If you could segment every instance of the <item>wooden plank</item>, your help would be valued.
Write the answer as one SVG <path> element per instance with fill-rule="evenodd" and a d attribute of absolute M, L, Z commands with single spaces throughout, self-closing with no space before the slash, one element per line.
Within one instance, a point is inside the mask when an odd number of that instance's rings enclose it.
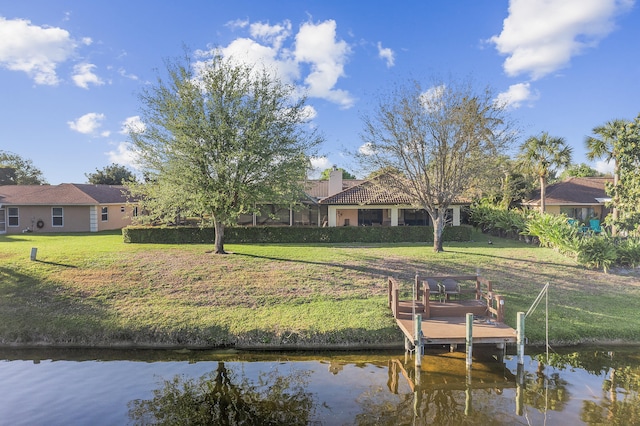
<path fill-rule="evenodd" d="M 465 344 L 466 330 L 466 322 L 464 317 L 441 317 L 437 318 L 423 319 L 421 326 L 423 335 L 423 340 L 424 344 Z M 489 344 L 512 343 L 516 343 L 516 333 L 514 329 L 504 324 L 498 323 L 474 322 L 473 341 L 477 344 Z M 413 324 L 410 318 L 406 319 L 398 318 L 397 321 L 399 327 L 405 335 L 412 339 L 413 337 Z"/>

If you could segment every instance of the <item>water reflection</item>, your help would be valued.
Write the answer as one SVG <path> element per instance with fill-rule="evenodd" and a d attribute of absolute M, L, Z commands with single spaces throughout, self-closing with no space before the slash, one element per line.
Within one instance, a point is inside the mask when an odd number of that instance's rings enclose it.
<path fill-rule="evenodd" d="M 197 379 L 183 378 L 176 376 L 171 380 L 166 380 L 163 387 L 154 391 L 154 397 L 149 400 L 135 400 L 130 403 L 129 417 L 137 424 L 155 424 L 234 425 L 305 425 L 309 422 L 314 407 L 312 395 L 305 390 L 308 383 L 304 374 L 281 374 L 278 370 L 262 373 L 254 380 L 250 380 L 244 375 L 239 375 L 234 371 L 226 367 L 225 362 L 219 360 L 216 370 Z"/>
<path fill-rule="evenodd" d="M 75 351 L 0 351 L 0 378 L 4 384 L 0 404 L 0 424 L 233 424 L 323 425 L 346 424 L 368 425 L 429 424 L 445 425 L 560 424 L 640 424 L 640 359 L 635 348 L 591 348 L 554 353 L 547 360 L 544 354 L 527 357 L 524 368 L 519 371 L 514 358 L 502 358 L 491 352 L 475 351 L 472 372 L 466 373 L 464 353 L 430 350 L 423 356 L 421 369 L 416 371 L 412 357 L 398 353 L 312 354 L 141 351 L 97 351 L 86 353 Z"/>

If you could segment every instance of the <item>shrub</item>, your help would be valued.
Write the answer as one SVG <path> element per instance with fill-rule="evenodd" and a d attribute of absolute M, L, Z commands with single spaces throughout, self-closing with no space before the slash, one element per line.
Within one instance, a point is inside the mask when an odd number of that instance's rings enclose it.
<path fill-rule="evenodd" d="M 610 267 L 616 263 L 617 257 L 617 252 L 616 247 L 611 238 L 604 236 L 588 236 L 579 239 L 579 243 L 577 249 L 577 259 L 578 263 L 587 267 L 595 269 L 601 269 L 606 273 Z"/>
<path fill-rule="evenodd" d="M 618 241 L 616 248 L 617 252 L 618 264 L 625 266 L 634 268 L 640 265 L 640 238 L 627 238 Z"/>
<path fill-rule="evenodd" d="M 487 201 L 483 201 L 472 206 L 470 212 L 470 223 L 484 233 L 493 232 L 502 236 L 513 237 L 519 235 L 525 230 L 526 224 L 526 216 L 524 212 L 514 209 L 510 210 L 506 210 L 495 205 Z"/>
<path fill-rule="evenodd" d="M 257 227 L 230 227 L 225 229 L 225 243 L 349 243 L 353 242 L 370 243 L 433 242 L 433 228 L 420 226 L 402 227 L 289 227 L 259 226 Z M 128 227 L 123 229 L 124 242 L 131 243 L 187 244 L 192 243 L 213 243 L 215 234 L 213 228 L 181 227 Z M 472 230 L 469 226 L 444 227 L 443 241 L 470 241 Z"/>
<path fill-rule="evenodd" d="M 564 254 L 573 254 L 577 251 L 580 238 L 580 231 L 578 227 L 574 225 L 570 225 L 566 216 L 562 215 L 542 214 L 532 212 L 527 218 L 525 234 L 531 236 L 537 237 L 541 246 L 557 249 Z"/>

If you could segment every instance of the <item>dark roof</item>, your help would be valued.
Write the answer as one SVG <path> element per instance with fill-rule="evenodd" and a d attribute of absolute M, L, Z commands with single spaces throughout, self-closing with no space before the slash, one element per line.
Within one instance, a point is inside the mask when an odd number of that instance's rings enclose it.
<path fill-rule="evenodd" d="M 58 185 L 8 185 L 0 186 L 0 204 L 23 205 L 84 205 L 107 204 L 119 204 L 127 202 L 127 187 L 116 185 L 69 184 L 62 184 Z"/>
<path fill-rule="evenodd" d="M 611 198 L 605 191 L 605 183 L 612 183 L 614 179 L 607 177 L 572 177 L 564 181 L 549 185 L 546 190 L 545 204 L 550 205 L 588 205 L 603 204 L 602 200 Z M 540 191 L 538 190 L 533 195 L 531 199 L 524 204 L 540 204 Z"/>

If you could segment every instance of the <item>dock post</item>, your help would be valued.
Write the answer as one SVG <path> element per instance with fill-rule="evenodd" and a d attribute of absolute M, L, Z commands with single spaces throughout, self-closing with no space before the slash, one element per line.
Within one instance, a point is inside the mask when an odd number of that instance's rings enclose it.
<path fill-rule="evenodd" d="M 31 247 L 30 259 L 31 261 L 35 261 L 36 260 L 37 252 L 37 248 L 33 247 L 32 249 Z"/>
<path fill-rule="evenodd" d="M 516 413 L 518 416 L 522 416 L 524 412 L 525 402 L 524 404 L 525 384 L 525 377 L 524 366 L 521 364 L 517 364 L 516 389 Z"/>
<path fill-rule="evenodd" d="M 517 363 L 520 365 L 524 365 L 524 356 L 525 334 L 525 312 L 518 312 L 517 317 L 517 328 L 516 332 L 517 340 L 517 359 L 518 357 Z"/>
<path fill-rule="evenodd" d="M 421 329 L 422 317 L 420 314 L 416 314 L 414 318 L 414 327 L 415 333 L 414 337 L 416 358 L 415 359 L 416 370 L 419 370 L 421 366 L 422 351 L 423 347 L 422 340 L 422 333 Z"/>
<path fill-rule="evenodd" d="M 472 335 L 473 313 L 467 313 L 466 316 L 466 365 L 468 372 L 472 366 L 472 352 L 473 340 Z"/>

